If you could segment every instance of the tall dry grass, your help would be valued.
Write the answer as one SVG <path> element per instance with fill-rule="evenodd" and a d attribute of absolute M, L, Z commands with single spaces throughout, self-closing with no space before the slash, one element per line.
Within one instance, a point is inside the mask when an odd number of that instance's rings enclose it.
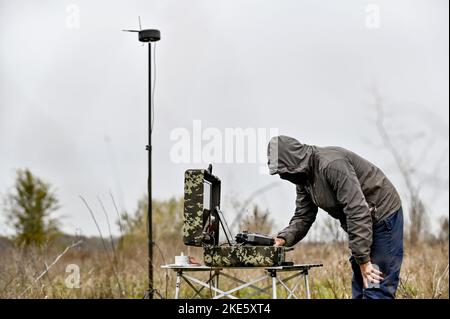
<path fill-rule="evenodd" d="M 148 286 L 147 279 L 147 257 L 146 220 L 147 203 L 145 197 L 139 203 L 135 215 L 122 215 L 120 226 L 122 236 L 120 240 L 112 238 L 108 222 L 108 232 L 103 232 L 103 238 L 67 237 L 63 240 L 36 248 L 22 248 L 0 240 L 0 298 L 142 298 Z M 331 238 L 335 242 L 302 242 L 286 257 L 296 263 L 324 263 L 323 268 L 315 268 L 310 271 L 310 284 L 312 298 L 351 298 L 351 268 L 348 260 L 349 250 L 336 229 L 337 225 L 329 224 L 324 231 L 318 228 L 313 232 L 332 234 Z M 449 271 L 448 267 L 449 249 L 448 240 L 429 240 L 413 245 L 406 244 L 400 284 L 397 294 L 397 298 L 449 298 Z M 172 271 L 161 269 L 161 265 L 173 263 L 174 257 L 182 252 L 195 257 L 199 261 L 203 261 L 202 248 L 184 246 L 181 234 L 183 200 L 172 199 L 167 201 L 153 202 L 154 222 L 154 285 L 157 289 L 157 297 L 174 298 L 176 274 Z M 264 274 L 264 269 L 226 269 L 227 273 L 246 281 Z M 290 282 L 291 287 L 297 285 L 296 296 L 304 297 L 306 293 L 301 277 Z M 188 298 L 195 293 L 186 283 L 182 283 L 180 296 Z M 220 288 L 224 290 L 230 289 L 237 284 L 223 277 L 220 281 Z M 73 269 L 78 267 L 80 278 L 79 287 L 73 287 Z M 234 294 L 239 297 L 255 291 L 249 288 Z M 207 289 L 202 289 L 201 298 L 211 298 L 211 292 Z M 255 293 L 254 298 L 267 298 L 271 296 L 263 293 Z M 210 273 L 197 273 L 194 275 L 206 280 Z M 278 291 L 279 298 L 288 296 L 281 286 Z M 260 282 L 259 287 L 269 286 L 271 281 Z M 100 201 L 100 206 L 107 219 L 107 213 Z M 90 213 L 100 215 L 98 211 L 94 211 L 89 207 Z M 81 244 L 70 246 L 79 240 L 83 240 Z M 280 274 L 283 278 L 291 274 Z M 96 219 L 93 215 L 93 220 L 98 227 Z M 250 229 L 253 225 L 243 225 Z M 253 220 L 259 219 L 255 214 Z M 259 223 L 257 229 L 263 227 Z"/>
<path fill-rule="evenodd" d="M 81 245 L 69 249 L 50 269 L 46 269 L 64 249 L 57 247 L 22 249 L 11 246 L 0 251 L 0 298 L 142 298 L 147 287 L 147 258 L 145 242 L 127 248 L 117 250 L 117 258 L 112 265 L 112 251 L 107 252 L 100 248 L 94 249 Z M 448 242 L 429 242 L 405 248 L 405 256 L 401 274 L 401 283 L 397 293 L 397 298 L 449 298 Z M 288 253 L 288 258 L 298 263 L 313 263 L 320 262 L 324 264 L 324 268 L 315 268 L 310 271 L 310 285 L 312 298 L 351 298 L 351 270 L 348 260 L 348 250 L 345 244 L 302 243 L 292 252 Z M 175 273 L 159 268 L 163 263 L 173 263 L 173 257 L 182 251 L 202 260 L 202 250 L 198 248 L 186 248 L 178 237 L 158 242 L 155 251 L 155 286 L 163 298 L 174 298 Z M 80 288 L 68 288 L 65 281 L 72 273 L 66 272 L 67 265 L 76 264 L 80 270 Z M 262 269 L 252 270 L 227 270 L 228 273 L 247 280 L 263 273 Z M 189 298 L 194 294 L 187 284 L 182 283 L 181 297 Z M 298 297 L 302 297 L 306 294 L 302 281 L 295 292 Z M 221 289 L 231 288 L 233 284 L 229 280 L 221 278 Z M 202 298 L 209 298 L 212 294 L 205 288 L 202 292 Z M 257 293 L 254 298 L 268 298 L 267 294 Z M 279 297 L 286 297 L 285 291 L 279 287 Z M 236 295 L 240 296 L 253 291 L 249 288 Z M 196 274 L 205 280 L 209 273 Z M 259 286 L 271 285 L 268 280 Z M 46 273 L 40 279 L 36 280 L 42 273 Z M 297 284 L 292 280 L 291 285 Z"/>

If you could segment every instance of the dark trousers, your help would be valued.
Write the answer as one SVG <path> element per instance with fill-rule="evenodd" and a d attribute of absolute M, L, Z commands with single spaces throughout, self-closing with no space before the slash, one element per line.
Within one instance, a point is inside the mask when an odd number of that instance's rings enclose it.
<path fill-rule="evenodd" d="M 364 287 L 361 272 L 359 266 L 352 256 L 350 259 L 353 271 L 352 286 L 352 297 L 355 299 L 391 299 L 395 298 L 395 294 L 399 283 L 399 278 L 400 270 L 403 258 L 403 212 L 401 207 L 398 211 L 387 218 L 379 222 L 373 226 L 373 240 L 371 248 L 371 263 L 378 267 L 383 274 L 384 279 L 378 284 L 371 284 L 366 290 Z"/>

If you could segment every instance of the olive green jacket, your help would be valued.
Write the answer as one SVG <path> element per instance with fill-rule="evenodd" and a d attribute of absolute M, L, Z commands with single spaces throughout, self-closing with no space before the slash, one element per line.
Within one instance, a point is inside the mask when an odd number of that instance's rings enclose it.
<path fill-rule="evenodd" d="M 294 138 L 283 136 L 277 136 L 270 140 L 268 148 L 268 162 L 270 174 L 291 173 L 302 173 L 307 176 L 306 183 L 297 186 L 296 210 L 288 226 L 276 236 L 285 239 L 287 246 L 292 246 L 304 238 L 316 217 L 319 207 L 340 221 L 342 228 L 348 233 L 350 250 L 358 263 L 367 263 L 370 259 L 370 249 L 372 242 L 372 229 L 373 225 L 394 213 L 401 207 L 401 200 L 394 186 L 379 168 L 363 158 L 352 152 L 340 147 L 319 147 L 302 144 Z"/>

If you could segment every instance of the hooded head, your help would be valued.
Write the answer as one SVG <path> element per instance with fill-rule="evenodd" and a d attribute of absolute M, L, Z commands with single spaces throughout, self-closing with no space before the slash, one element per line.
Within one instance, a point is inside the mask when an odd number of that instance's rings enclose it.
<path fill-rule="evenodd" d="M 299 184 L 294 181 L 299 181 L 307 176 L 309 172 L 310 159 L 312 152 L 312 147 L 301 143 L 297 140 L 291 137 L 281 135 L 271 138 L 268 145 L 268 163 L 270 175 L 279 174 L 281 178 L 286 179 L 296 184 Z"/>

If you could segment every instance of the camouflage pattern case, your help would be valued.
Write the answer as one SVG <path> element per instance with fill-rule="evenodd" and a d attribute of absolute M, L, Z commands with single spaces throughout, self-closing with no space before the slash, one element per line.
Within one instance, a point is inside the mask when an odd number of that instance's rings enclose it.
<path fill-rule="evenodd" d="M 218 244 L 219 236 L 219 219 L 214 208 L 220 206 L 220 191 L 221 183 L 220 179 L 213 175 L 208 170 L 198 169 L 190 169 L 185 172 L 184 192 L 183 233 L 183 240 L 185 245 L 202 247 L 203 243 L 203 232 L 206 224 L 208 223 L 208 227 L 207 231 L 212 235 L 212 241 Z M 211 216 L 215 217 L 213 222 L 209 219 Z"/>
<path fill-rule="evenodd" d="M 204 251 L 204 261 L 207 266 L 222 267 L 267 267 L 279 265 L 285 261 L 285 247 L 236 245 L 219 246 L 219 222 L 218 209 L 220 209 L 220 193 L 221 183 L 220 179 L 213 175 L 210 169 L 206 170 L 198 169 L 190 169 L 185 172 L 184 194 L 183 229 L 183 236 L 184 244 L 192 246 L 203 247 Z"/>
<path fill-rule="evenodd" d="M 249 246 L 235 245 L 233 246 L 204 246 L 204 264 L 211 267 L 268 267 L 281 265 L 285 260 L 285 247 L 261 246 Z"/>

